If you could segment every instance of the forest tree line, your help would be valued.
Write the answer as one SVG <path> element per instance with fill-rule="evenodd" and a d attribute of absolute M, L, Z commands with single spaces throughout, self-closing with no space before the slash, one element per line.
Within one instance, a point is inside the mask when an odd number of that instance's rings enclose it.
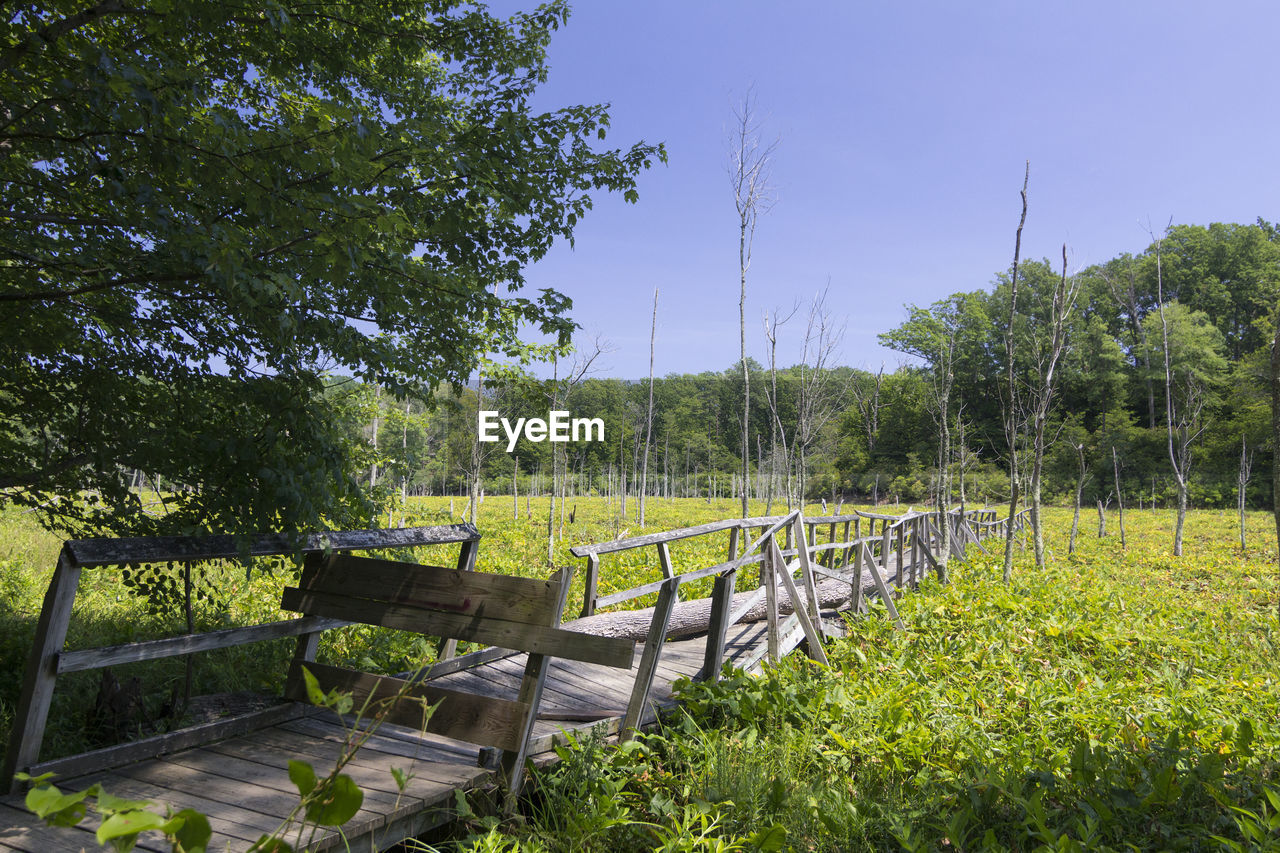
<path fill-rule="evenodd" d="M 908 306 L 903 324 L 880 335 L 881 343 L 904 354 L 900 364 L 871 371 L 836 365 L 840 329 L 821 296 L 787 316 L 771 313 L 759 333 L 768 347 L 770 364 L 749 360 L 748 494 L 783 505 L 817 499 L 917 503 L 937 498 L 942 411 L 946 412 L 948 492 L 953 500 L 1004 501 L 1009 495 L 1008 413 L 1021 425 L 1018 441 L 1029 444 L 1057 320 L 1060 350 L 1043 419 L 1043 492 L 1046 501 L 1109 505 L 1120 497 L 1129 506 L 1171 505 L 1177 493 L 1170 448 L 1186 443 L 1187 499 L 1194 506 L 1271 505 L 1274 451 L 1270 437 L 1269 365 L 1280 296 L 1280 230 L 1261 219 L 1255 224 L 1172 225 L 1145 250 L 1073 271 L 1047 259 L 1020 263 L 1016 304 L 1011 306 L 1011 271 L 1001 272 L 989 286 L 955 293 L 929 306 Z M 366 483 L 404 494 L 545 493 L 635 495 L 643 478 L 648 496 L 740 496 L 743 371 L 736 362 L 720 373 L 672 374 L 653 380 L 651 416 L 649 380 L 583 378 L 558 366 L 570 379 L 538 380 L 512 372 L 438 393 L 433 400 L 394 397 L 375 385 L 338 381 L 329 392 L 346 400 L 351 440 L 366 448 Z M 605 421 L 605 441 L 565 444 L 520 440 L 508 454 L 505 443 L 476 442 L 477 411 L 483 407 L 510 419 L 542 417 L 552 408 Z M 777 349 L 805 352 L 798 363 L 778 365 Z M 1028 478 L 1033 454 L 1020 455 L 1019 477 Z M 1004 378 L 1011 370 L 1017 387 L 1012 404 Z M 1064 292 L 1071 300 L 1055 314 L 1055 294 Z"/>

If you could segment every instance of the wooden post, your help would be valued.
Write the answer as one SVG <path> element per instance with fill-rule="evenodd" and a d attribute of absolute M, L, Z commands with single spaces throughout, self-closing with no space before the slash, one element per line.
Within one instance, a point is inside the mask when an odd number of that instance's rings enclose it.
<path fill-rule="evenodd" d="M 517 698 L 519 702 L 528 703 L 529 709 L 523 724 L 525 729 L 519 740 L 520 749 L 504 751 L 502 761 L 502 772 L 506 788 L 504 799 L 504 814 L 510 815 L 514 814 L 523 777 L 525 760 L 532 730 L 537 720 L 537 712 L 551 660 L 546 655 L 530 653 L 528 659 Z"/>
<path fill-rule="evenodd" d="M 457 564 L 457 568 L 462 571 L 474 571 L 478 548 L 478 541 L 473 539 L 462 542 Z"/>
<path fill-rule="evenodd" d="M 804 632 L 810 648 L 810 657 L 814 660 L 824 664 L 828 663 L 823 646 L 823 639 L 810 617 L 804 604 L 800 599 L 800 594 L 782 557 L 781 553 L 776 550 L 776 543 L 771 543 L 771 548 L 775 549 L 773 554 L 776 565 L 780 566 L 779 575 L 791 601 L 794 613 Z"/>
<path fill-rule="evenodd" d="M 840 563 L 840 569 L 847 569 L 849 564 L 851 548 L 846 546 L 850 541 L 850 535 L 851 521 L 845 521 L 843 527 L 841 542 L 846 544 Z"/>
<path fill-rule="evenodd" d="M 597 586 L 599 571 L 599 555 L 590 553 L 587 557 L 587 567 L 584 579 L 584 599 L 581 617 L 593 615 L 595 611 L 595 602 L 597 594 Z"/>
<path fill-rule="evenodd" d="M 904 545 L 904 539 L 906 524 L 901 522 L 897 526 L 896 546 L 898 557 L 896 576 L 896 585 L 900 591 L 904 585 L 904 572 L 906 559 L 906 555 Z"/>
<path fill-rule="evenodd" d="M 769 660 L 775 664 L 779 659 L 779 641 L 777 599 L 776 590 L 776 574 L 777 568 L 774 561 L 775 537 L 771 536 L 764 546 L 762 581 L 764 585 L 766 594 L 767 637 Z M 790 525 L 787 529 L 789 537 Z"/>
<path fill-rule="evenodd" d="M 727 561 L 732 561 L 738 558 L 738 553 L 740 533 L 740 528 L 734 527 L 730 529 L 730 537 L 727 557 Z"/>
<path fill-rule="evenodd" d="M 884 578 L 874 558 L 869 551 L 865 557 L 878 591 L 890 615 L 894 620 L 898 628 L 905 632 L 905 625 L 902 621 L 897 611 Z"/>
<path fill-rule="evenodd" d="M 913 588 L 918 588 L 923 572 L 921 553 L 920 534 L 921 529 L 920 520 L 923 516 L 917 516 L 911 520 L 911 543 L 912 565 L 911 574 Z"/>
<path fill-rule="evenodd" d="M 891 551 L 891 532 L 887 525 L 887 520 L 881 534 L 881 545 L 879 558 L 879 562 L 886 572 L 889 570 Z"/>
<path fill-rule="evenodd" d="M 657 544 L 658 553 L 660 565 L 664 578 L 669 579 L 674 577 L 675 573 L 673 568 L 669 551 L 669 544 L 665 540 Z M 678 590 L 676 596 L 676 601 L 679 601 Z"/>
<path fill-rule="evenodd" d="M 704 664 L 696 680 L 716 681 L 719 677 L 721 666 L 723 660 L 730 614 L 736 581 L 737 570 L 731 570 L 716 577 L 713 589 Z"/>
<path fill-rule="evenodd" d="M 0 789 L 18 793 L 26 786 L 13 780 L 14 774 L 35 764 L 38 760 L 57 674 L 57 658 L 63 648 L 81 571 L 70 551 L 64 547 L 45 595 L 25 673 L 3 768 L 0 772 Z"/>
<path fill-rule="evenodd" d="M 802 548 L 799 552 L 799 563 L 801 570 L 801 581 L 805 587 L 807 603 L 812 621 L 816 628 L 817 634 L 820 639 L 825 639 L 825 632 L 821 620 L 821 611 L 815 583 L 811 560 L 807 550 Z M 791 574 L 784 561 L 782 567 L 783 579 L 789 590 L 794 588 L 791 582 Z M 802 609 L 801 603 L 793 598 L 793 608 L 796 612 Z M 800 523 L 798 515 L 796 523 Z"/>
<path fill-rule="evenodd" d="M 679 579 L 674 577 L 667 580 L 660 590 L 631 696 L 619 736 L 620 741 L 629 740 L 641 723 L 644 709 L 664 643 L 667 629 L 679 584 Z"/>

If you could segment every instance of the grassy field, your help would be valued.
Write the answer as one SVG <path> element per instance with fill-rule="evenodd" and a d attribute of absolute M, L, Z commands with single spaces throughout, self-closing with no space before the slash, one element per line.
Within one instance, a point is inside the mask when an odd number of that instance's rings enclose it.
<path fill-rule="evenodd" d="M 588 742 L 539 779 L 522 824 L 493 827 L 476 817 L 468 845 L 491 850 L 975 849 L 1280 849 L 1280 641 L 1274 528 L 1268 515 L 1250 516 L 1249 551 L 1240 553 L 1233 512 L 1198 511 L 1189 516 L 1185 557 L 1171 557 L 1171 511 L 1128 512 L 1128 548 L 1121 550 L 1114 513 L 1105 539 L 1096 538 L 1096 517 L 1088 517 L 1075 555 L 1065 554 L 1070 512 L 1047 513 L 1051 564 L 1041 571 L 1019 553 L 1012 585 L 1001 584 L 998 559 L 978 557 L 954 569 L 950 586 L 929 582 L 898 605 L 909 630 L 900 634 L 875 610 L 829 649 L 830 669 L 795 658 L 761 678 L 734 675 L 717 685 L 687 686 L 687 713 L 624 751 Z M 58 542 L 15 513 L 1 517 L 0 665 L 7 674 L 0 713 L 6 736 L 16 685 Z M 110 571 L 94 570 L 83 579 L 69 645 L 85 647 L 161 635 L 181 627 L 176 615 L 149 611 Z M 513 521 L 511 499 L 490 497 L 481 507 L 481 569 L 534 576 L 547 574 L 545 501 Z M 214 577 L 221 599 L 201 602 L 198 622 L 206 628 L 272 618 L 288 568 L 255 572 L 247 583 L 243 567 L 226 567 Z M 279 642 L 199 660 L 195 692 L 277 689 L 290 647 Z M 394 670 L 431 656 L 430 645 L 407 635 L 348 628 L 322 651 L 329 658 Z M 82 707 L 97 689 L 91 678 L 61 680 L 46 756 L 85 747 Z M 566 553 L 569 545 L 641 532 L 601 501 L 582 500 L 553 557 L 555 565 L 582 565 Z M 731 503 L 652 501 L 648 530 L 666 529 L 734 515 Z M 658 577 L 639 555 L 604 557 L 601 592 Z M 183 680 L 182 662 L 121 670 L 145 679 L 147 700 L 158 705 Z M 725 542 L 673 546 L 677 567 L 722 560 Z M 448 522 L 448 498 L 414 502 L 408 523 Z"/>

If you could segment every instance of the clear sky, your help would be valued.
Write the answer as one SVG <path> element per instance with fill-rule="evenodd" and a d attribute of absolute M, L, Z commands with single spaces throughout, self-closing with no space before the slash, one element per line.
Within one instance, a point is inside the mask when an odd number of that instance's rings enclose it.
<path fill-rule="evenodd" d="M 985 288 L 1012 260 L 1024 161 L 1032 163 L 1023 258 L 1059 257 L 1064 241 L 1075 269 L 1147 247 L 1147 225 L 1280 219 L 1280 116 L 1275 95 L 1280 6 L 1272 2 L 778 2 L 635 0 L 581 0 L 549 46 L 550 77 L 537 106 L 611 102 L 612 145 L 663 141 L 671 161 L 641 175 L 638 205 L 603 197 L 576 231 L 576 247 L 559 246 L 528 272 L 530 287 L 552 286 L 574 299 L 573 319 L 613 343 L 600 375 L 642 379 L 648 372 L 649 321 L 654 287 L 660 288 L 656 374 L 728 369 L 738 358 L 737 218 L 727 172 L 733 109 L 752 88 L 766 136 L 779 139 L 772 172 L 777 204 L 759 222 L 747 289 L 748 353 L 767 362 L 762 312 L 808 299 L 830 281 L 828 305 L 847 324 L 840 361 L 856 367 L 895 367 L 902 358 L 878 346 L 876 335 L 901 323 L 906 303 L 925 305 L 955 291 Z M 798 359 L 802 319 L 781 330 L 780 361 Z"/>

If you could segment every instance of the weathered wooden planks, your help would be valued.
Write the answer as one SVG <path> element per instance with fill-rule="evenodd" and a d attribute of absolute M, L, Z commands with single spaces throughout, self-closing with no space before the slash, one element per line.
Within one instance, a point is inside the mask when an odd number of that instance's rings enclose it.
<path fill-rule="evenodd" d="M 299 584 L 302 589 L 354 598 L 391 602 L 428 610 L 438 610 L 465 616 L 474 616 L 549 625 L 559 597 L 559 585 L 550 581 L 446 568 L 333 553 L 326 558 L 316 555 L 309 559 Z"/>
<path fill-rule="evenodd" d="M 485 619 L 388 603 L 347 599 L 331 593 L 312 592 L 290 587 L 282 595 L 282 607 L 286 609 L 394 628 L 455 637 L 462 640 L 485 643 L 502 648 L 527 650 L 554 656 L 625 667 L 630 665 L 635 641 L 614 638 L 601 638 L 561 629 L 495 619 Z"/>

